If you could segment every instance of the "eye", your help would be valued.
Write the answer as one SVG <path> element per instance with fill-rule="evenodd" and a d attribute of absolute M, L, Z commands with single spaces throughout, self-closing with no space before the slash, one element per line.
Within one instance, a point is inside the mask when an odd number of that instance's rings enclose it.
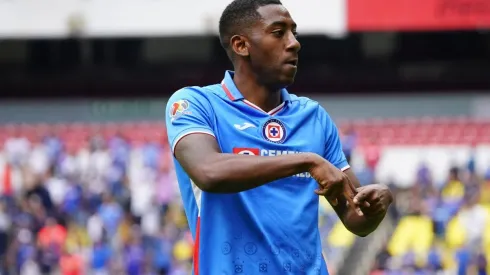
<path fill-rule="evenodd" d="M 276 30 L 272 32 L 272 34 L 278 37 L 282 37 L 284 35 L 284 31 L 282 30 Z"/>

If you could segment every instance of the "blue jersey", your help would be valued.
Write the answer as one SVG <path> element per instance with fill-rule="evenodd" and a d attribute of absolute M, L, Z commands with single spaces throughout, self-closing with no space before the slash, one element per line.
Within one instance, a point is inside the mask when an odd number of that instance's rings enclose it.
<path fill-rule="evenodd" d="M 319 197 L 313 192 L 319 185 L 307 172 L 271 182 L 265 185 L 246 191 L 234 194 L 219 194 L 204 192 L 195 185 L 179 163 L 175 160 L 176 171 L 187 218 L 195 241 L 194 275 L 271 274 L 307 274 L 324 275 L 329 273 L 322 255 L 320 234 L 318 227 Z M 168 101 L 166 124 L 169 141 L 173 151 L 179 141 L 187 135 L 195 133 L 207 134 L 215 137 L 222 152 L 227 153 L 267 156 L 313 152 L 322 156 L 341 170 L 349 168 L 341 146 L 337 128 L 325 110 L 316 102 L 310 99 L 289 94 L 286 89 L 281 90 L 282 104 L 268 113 L 243 98 L 233 81 L 233 72 L 226 71 L 223 83 L 204 87 L 186 87 L 174 93 Z"/>

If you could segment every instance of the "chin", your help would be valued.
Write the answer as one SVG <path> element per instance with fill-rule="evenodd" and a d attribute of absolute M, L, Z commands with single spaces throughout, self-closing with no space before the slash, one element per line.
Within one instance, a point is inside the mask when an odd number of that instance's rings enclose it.
<path fill-rule="evenodd" d="M 268 75 L 268 81 L 263 82 L 267 83 L 270 88 L 276 89 L 280 89 L 285 88 L 293 84 L 295 81 L 296 72 L 286 71 L 281 71 L 269 74 Z"/>
<path fill-rule="evenodd" d="M 293 84 L 294 84 L 295 80 L 295 76 L 290 77 L 286 77 L 286 76 L 282 78 L 281 78 L 279 82 L 281 87 L 279 88 L 285 88 Z"/>

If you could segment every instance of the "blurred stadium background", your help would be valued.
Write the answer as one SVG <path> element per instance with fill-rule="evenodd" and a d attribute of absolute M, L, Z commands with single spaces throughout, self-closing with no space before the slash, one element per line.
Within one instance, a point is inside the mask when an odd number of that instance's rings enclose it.
<path fill-rule="evenodd" d="M 166 100 L 172 92 L 184 86 L 220 82 L 225 69 L 231 68 L 217 37 L 217 21 L 228 0 L 199 1 L 127 0 L 0 0 L 0 274 L 189 274 L 192 251 L 192 241 L 182 209 L 164 126 Z M 486 0 L 283 0 L 298 24 L 303 47 L 297 82 L 290 91 L 316 99 L 326 108 L 342 130 L 344 149 L 364 185 L 377 181 L 391 185 L 397 198 L 386 220 L 375 233 L 366 238 L 357 238 L 347 232 L 330 207 L 321 199 L 320 223 L 326 259 L 332 274 L 487 274 L 490 248 L 490 2 Z"/>

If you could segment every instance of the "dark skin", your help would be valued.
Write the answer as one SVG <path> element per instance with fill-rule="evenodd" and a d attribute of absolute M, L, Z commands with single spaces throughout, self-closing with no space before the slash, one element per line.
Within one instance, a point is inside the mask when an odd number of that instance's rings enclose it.
<path fill-rule="evenodd" d="M 298 68 L 289 63 L 297 64 L 298 56 L 301 46 L 299 42 L 296 38 L 296 24 L 292 19 L 288 12 L 283 6 L 277 5 L 268 5 L 259 8 L 258 11 L 262 19 L 245 30 L 248 35 L 235 35 L 231 37 L 230 42 L 231 50 L 234 57 L 234 67 L 235 71 L 234 82 L 245 98 L 263 109 L 263 110 L 268 111 L 278 106 L 281 102 L 279 89 L 287 87 L 293 83 Z"/>
<path fill-rule="evenodd" d="M 313 153 L 295 154 L 270 157 L 229 154 L 221 152 L 216 139 L 209 135 L 195 133 L 182 138 L 175 147 L 175 157 L 197 186 L 204 191 L 215 193 L 236 193 L 246 191 L 266 184 L 272 181 L 308 171 L 319 184 L 316 194 L 324 196 L 330 203 L 347 229 L 359 236 L 366 236 L 377 228 L 393 199 L 390 190 L 382 185 L 360 186 L 358 179 L 350 169 L 343 172 L 319 155 Z M 230 49 L 232 53 L 235 72 L 234 82 L 245 98 L 267 112 L 281 103 L 280 89 L 292 85 L 297 69 L 298 53 L 301 47 L 296 37 L 296 25 L 286 9 L 280 5 L 268 5 L 257 9 L 262 18 L 239 35 L 235 35 L 230 38 Z"/>

